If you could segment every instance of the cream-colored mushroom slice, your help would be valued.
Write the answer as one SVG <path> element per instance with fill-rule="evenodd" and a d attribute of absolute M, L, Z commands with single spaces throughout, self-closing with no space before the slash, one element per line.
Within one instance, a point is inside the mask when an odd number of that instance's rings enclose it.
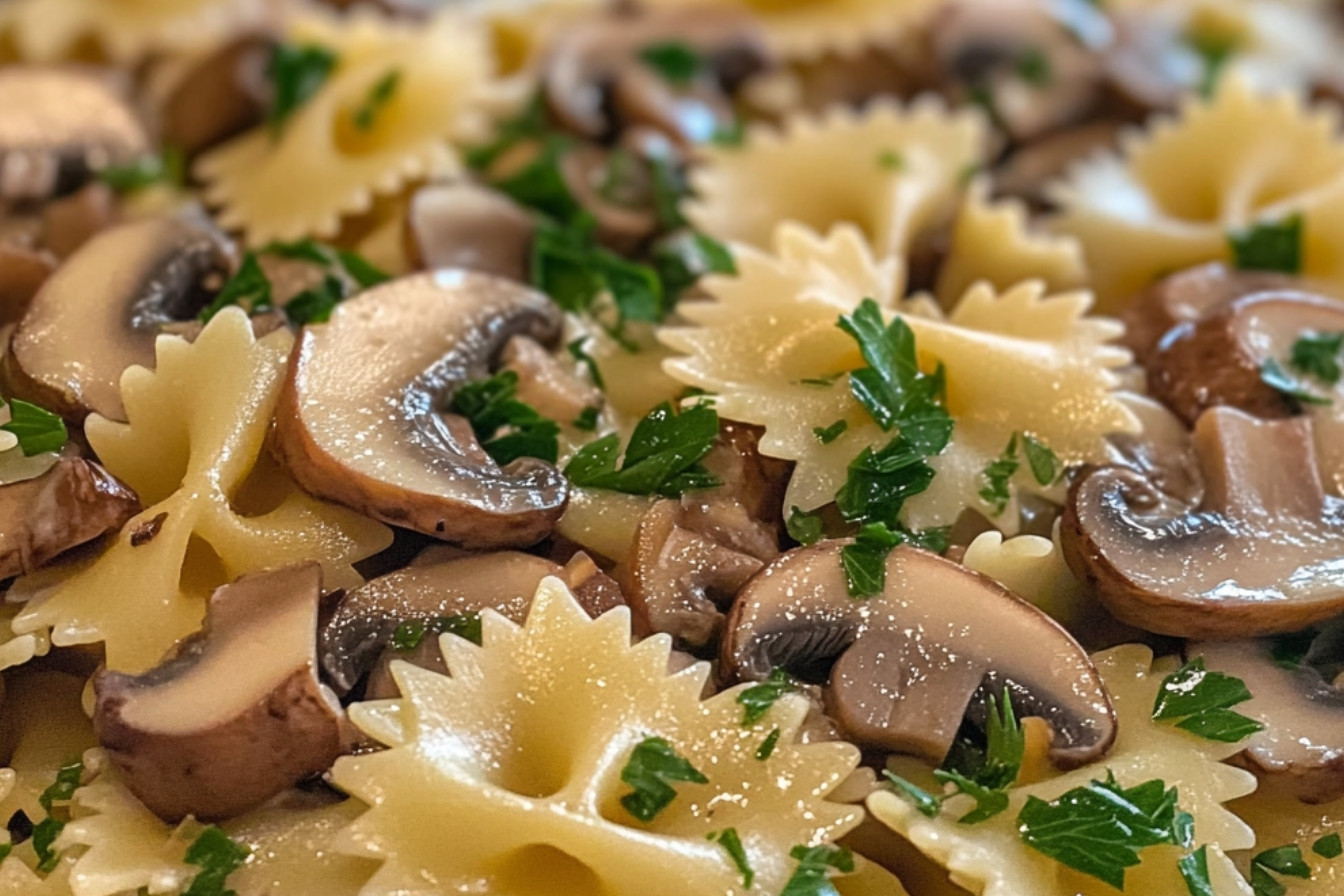
<path fill-rule="evenodd" d="M 567 479 L 549 463 L 525 457 L 501 467 L 482 455 L 468 427 L 452 427 L 443 413 L 459 386 L 486 377 L 504 345 L 517 334 L 551 344 L 561 335 L 561 314 L 546 296 L 504 279 L 457 269 L 404 277 L 372 288 L 338 305 L 327 323 L 307 326 L 297 340 L 277 410 L 274 449 L 277 456 L 306 491 L 354 508 L 377 519 L 469 547 L 489 548 L 530 545 L 549 534 L 569 498 Z"/>
<path fill-rule="evenodd" d="M 407 204 L 403 233 L 407 256 L 415 267 L 425 269 L 464 268 L 523 282 L 528 281 L 529 255 L 536 227 L 526 210 L 501 193 L 467 182 L 428 184 L 416 190 Z"/>
<path fill-rule="evenodd" d="M 229 818 L 254 807 L 306 777 L 326 770 L 341 752 L 341 711 L 334 697 L 316 678 L 315 638 L 321 593 L 321 567 L 311 563 L 246 576 L 212 594 L 203 631 L 183 641 L 163 663 L 138 677 L 105 670 L 95 676 L 94 731 L 129 788 L 152 812 L 171 822 L 190 815 L 202 820 Z"/>
<path fill-rule="evenodd" d="M 619 590 L 583 553 L 576 554 L 566 566 L 539 557 L 512 550 L 460 557 L 428 565 L 413 566 L 372 580 L 345 595 L 319 632 L 319 654 L 323 670 L 338 693 L 344 695 L 368 673 L 391 642 L 399 626 L 411 622 L 429 626 L 440 619 L 476 615 L 488 608 L 518 623 L 524 619 L 540 581 L 547 576 L 560 576 L 590 615 L 596 616 L 624 602 Z M 422 659 L 439 662 L 431 653 Z M 380 694 L 386 687 L 375 688 Z"/>
<path fill-rule="evenodd" d="M 0 201 L 41 201 L 77 188 L 103 167 L 127 164 L 150 151 L 150 140 L 127 98 L 107 80 L 83 69 L 16 65 L 0 69 L 0 163 Z"/>
<path fill-rule="evenodd" d="M 1294 342 L 1306 334 L 1344 331 L 1344 303 L 1306 292 L 1279 289 L 1247 295 L 1196 321 L 1184 323 L 1170 330 L 1150 356 L 1147 364 L 1149 391 L 1190 424 L 1206 409 L 1217 405 L 1234 407 L 1261 418 L 1282 418 L 1298 412 L 1298 402 L 1267 384 L 1261 372 L 1271 360 L 1287 372 Z"/>
<path fill-rule="evenodd" d="M 141 220 L 116 226 L 89 240 L 46 281 L 13 333 L 3 364 L 3 377 L 14 395 L 47 408 L 78 424 L 91 411 L 117 421 L 126 419 L 119 386 L 122 373 L 130 365 L 155 366 L 154 341 L 164 325 L 176 320 L 194 318 L 229 271 L 229 249 L 222 237 L 204 222 L 193 217 L 168 217 Z"/>
<path fill-rule="evenodd" d="M 910 754 L 941 764 L 965 717 L 983 723 L 987 701 L 974 699 L 978 692 L 996 696 L 1009 688 L 1017 715 L 1042 717 L 1052 728 L 1051 760 L 1066 769 L 1096 760 L 1108 750 L 1116 735 L 1115 715 L 1107 692 L 1087 654 L 1057 622 L 992 580 L 937 555 L 906 546 L 895 548 L 887 558 L 885 587 L 881 594 L 861 600 L 849 596 L 841 560 L 842 541 L 828 541 L 787 552 L 751 579 L 740 592 L 728 621 L 721 651 L 721 669 L 736 679 L 763 680 L 778 666 L 806 676 L 833 661 L 825 691 L 827 711 L 854 743 L 869 749 Z"/>
<path fill-rule="evenodd" d="M 31 572 L 68 550 L 111 532 L 117 531 L 141 509 L 140 501 L 132 491 L 96 463 L 77 457 L 60 457 L 50 469 L 38 476 L 0 485 L 0 580 Z"/>
<path fill-rule="evenodd" d="M 1142 473 L 1113 465 L 1084 471 L 1072 485 L 1062 527 L 1064 553 L 1071 569 L 1119 619 L 1148 631 L 1187 638 L 1234 638 L 1295 631 L 1344 611 L 1344 500 L 1325 494 L 1319 474 L 1309 418 L 1260 421 L 1230 407 L 1206 410 L 1195 425 L 1193 445 L 1206 486 L 1197 506 L 1166 501 Z"/>
<path fill-rule="evenodd" d="M 1239 678 L 1245 683 L 1252 699 L 1236 706 L 1236 712 L 1263 723 L 1264 729 L 1245 740 L 1243 757 L 1261 775 L 1273 776 L 1290 782 L 1299 799 L 1308 803 L 1326 803 L 1344 795 L 1344 690 L 1327 680 L 1307 662 L 1295 666 L 1275 660 L 1273 641 L 1252 640 L 1217 642 L 1193 642 L 1186 646 L 1189 657 L 1203 656 L 1208 669 Z"/>

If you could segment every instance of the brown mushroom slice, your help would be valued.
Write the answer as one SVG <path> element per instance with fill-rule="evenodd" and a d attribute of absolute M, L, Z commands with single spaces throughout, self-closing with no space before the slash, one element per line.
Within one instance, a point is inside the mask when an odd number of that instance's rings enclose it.
<path fill-rule="evenodd" d="M 546 296 L 503 279 L 455 268 L 402 278 L 370 289 L 338 305 L 327 323 L 307 326 L 297 340 L 277 410 L 274 450 L 281 461 L 308 492 L 349 506 L 383 521 L 466 546 L 487 548 L 529 545 L 548 535 L 565 508 L 569 486 L 561 473 L 548 463 L 524 457 L 501 468 L 479 454 L 479 447 L 464 427 L 452 428 L 441 412 L 459 386 L 485 377 L 507 340 L 521 334 L 549 344 L 559 337 L 562 315 Z"/>
<path fill-rule="evenodd" d="M 1344 331 L 1344 303 L 1303 292 L 1283 290 L 1243 296 L 1219 311 L 1171 329 L 1152 353 L 1147 364 L 1149 391 L 1189 424 L 1210 406 L 1231 406 L 1261 418 L 1282 418 L 1297 413 L 1297 402 L 1266 383 L 1262 375 L 1263 366 L 1271 360 L 1287 369 L 1294 342 L 1306 333 Z"/>
<path fill-rule="evenodd" d="M 1017 149 L 994 171 L 993 183 L 996 194 L 1021 198 L 1036 208 L 1049 206 L 1049 186 L 1063 176 L 1071 165 L 1116 144 L 1123 123 L 1103 120 L 1084 124 L 1045 136 Z"/>
<path fill-rule="evenodd" d="M 884 592 L 865 600 L 849 597 L 841 561 L 842 541 L 828 541 L 787 552 L 750 580 L 740 592 L 729 619 L 721 653 L 722 670 L 739 679 L 763 680 L 778 666 L 804 675 L 833 659 L 825 694 L 828 712 L 854 742 L 865 748 L 909 754 L 942 763 L 977 691 L 997 694 L 1008 688 L 1019 716 L 1039 716 L 1052 727 L 1051 759 L 1063 769 L 1095 761 L 1108 750 L 1116 734 L 1115 716 L 1108 694 L 1086 653 L 1057 622 L 990 579 L 936 555 L 906 546 L 895 548 L 887 558 Z"/>
<path fill-rule="evenodd" d="M 45 203 L 42 208 L 42 246 L 62 258 L 68 257 L 95 235 L 116 223 L 119 213 L 117 196 L 110 186 L 101 182 L 92 182 L 71 195 Z"/>
<path fill-rule="evenodd" d="M 310 563 L 246 576 L 212 594 L 203 631 L 183 641 L 162 664 L 138 677 L 107 670 L 95 676 L 94 731 L 131 791 L 150 809 L 165 820 L 176 821 L 188 815 L 204 820 L 227 818 L 246 811 L 310 775 L 327 770 L 341 750 L 341 713 L 333 696 L 317 680 L 314 648 L 321 590 L 320 566 Z"/>
<path fill-rule="evenodd" d="M 160 113 L 162 138 L 165 143 L 179 148 L 189 156 L 193 156 L 261 123 L 266 115 L 271 90 L 267 70 L 272 57 L 274 42 L 264 35 L 253 34 L 239 37 L 222 45 L 188 64 L 177 76 L 162 102 Z"/>
<path fill-rule="evenodd" d="M 510 370 L 518 374 L 517 398 L 545 417 L 566 424 L 577 419 L 587 408 L 600 409 L 604 400 L 600 391 L 576 375 L 571 368 L 567 368 L 549 351 L 534 340 L 524 337 L 513 337 L 506 345 L 500 357 L 502 369 Z"/>
<path fill-rule="evenodd" d="M 91 411 L 116 420 L 125 420 L 119 385 L 122 372 L 131 365 L 154 366 L 154 341 L 165 323 L 195 317 L 229 268 L 228 248 L 220 236 L 204 222 L 185 216 L 139 220 L 104 231 L 85 244 L 46 281 L 15 330 L 4 359 L 3 376 L 14 395 L 47 408 L 78 424 Z"/>
<path fill-rule="evenodd" d="M 593 216 L 597 240 L 615 250 L 627 253 L 632 252 L 658 229 L 659 221 L 653 206 L 652 189 L 648 182 L 649 175 L 645 163 L 628 152 L 619 149 L 608 152 L 594 146 L 581 146 L 565 153 L 560 162 L 561 173 L 574 199 Z M 622 163 L 628 170 L 621 170 Z"/>
<path fill-rule="evenodd" d="M 127 164 L 150 151 L 148 135 L 125 97 L 107 80 L 92 72 L 71 68 L 28 66 L 0 67 L 0 148 L 0 202 L 41 201 L 76 189 L 102 167 Z"/>
<path fill-rule="evenodd" d="M 0 238 L 0 326 L 14 323 L 22 318 L 33 298 L 56 267 L 55 260 L 48 253 Z"/>
<path fill-rule="evenodd" d="M 407 256 L 416 268 L 463 268 L 500 276 L 520 282 L 528 281 L 529 255 L 536 225 L 526 210 L 501 193 L 467 182 L 429 184 L 416 190 L 407 204 L 404 233 Z"/>
<path fill-rule="evenodd" d="M 1062 527 L 1064 553 L 1071 569 L 1119 619 L 1150 632 L 1188 638 L 1232 638 L 1295 631 L 1344 611 L 1344 500 L 1324 494 L 1308 417 L 1262 422 L 1229 407 L 1206 410 L 1195 425 L 1193 445 L 1205 483 L 1203 498 L 1197 506 L 1167 500 L 1142 473 L 1111 466 L 1086 470 L 1072 485 Z"/>
<path fill-rule="evenodd" d="M 0 580 L 31 572 L 72 548 L 119 529 L 141 510 L 140 501 L 134 493 L 99 465 L 78 457 L 61 457 L 50 470 L 37 477 L 0 485 Z"/>
<path fill-rule="evenodd" d="M 1236 712 L 1261 722 L 1265 729 L 1246 738 L 1242 758 L 1260 774 L 1289 779 L 1298 798 L 1307 803 L 1325 803 L 1344 795 L 1344 690 L 1324 678 L 1307 660 L 1296 666 L 1275 661 L 1273 642 L 1268 640 L 1193 642 L 1186 647 L 1189 657 L 1202 656 L 1208 669 L 1241 679 L 1253 697 L 1235 707 Z"/>

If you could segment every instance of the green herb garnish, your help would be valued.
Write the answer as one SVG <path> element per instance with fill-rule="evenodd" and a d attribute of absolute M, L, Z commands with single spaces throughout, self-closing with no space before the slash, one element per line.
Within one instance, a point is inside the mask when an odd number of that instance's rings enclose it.
<path fill-rule="evenodd" d="M 1290 363 L 1293 368 L 1300 372 L 1314 377 L 1331 386 L 1336 385 L 1344 374 L 1340 361 L 1340 353 L 1344 345 L 1344 332 L 1328 332 L 1322 333 L 1308 332 L 1302 334 L 1294 343 L 1291 349 Z"/>
<path fill-rule="evenodd" d="M 466 384 L 454 394 L 449 409 L 467 419 L 482 447 L 501 467 L 521 457 L 536 457 L 553 464 L 558 459 L 559 425 L 516 398 L 519 374 L 511 370 L 503 370 L 484 380 Z"/>
<path fill-rule="evenodd" d="M 1044 486 L 1049 485 L 1058 479 L 1062 471 L 1062 464 L 1055 452 L 1034 436 L 1028 433 L 1022 433 L 1022 440 L 1023 451 L 1034 478 L 1038 484 Z"/>
<path fill-rule="evenodd" d="M 1010 497 L 1009 483 L 1019 467 L 1018 452 L 1018 436 L 1014 433 L 1005 449 L 997 459 L 989 463 L 980 474 L 986 483 L 979 491 L 979 495 L 992 509 L 995 516 L 1001 514 L 1006 507 Z"/>
<path fill-rule="evenodd" d="M 1303 404 L 1323 406 L 1333 404 L 1332 399 L 1319 393 L 1310 384 L 1303 382 L 1289 374 L 1275 359 L 1269 358 L 1262 363 L 1260 371 L 1261 381 L 1285 396 Z"/>
<path fill-rule="evenodd" d="M 421 644 L 426 634 L 452 634 L 480 645 L 482 640 L 481 620 L 479 614 L 456 614 L 451 616 L 443 616 L 435 617 L 426 622 L 418 620 L 411 620 L 400 623 L 395 630 L 390 643 L 394 649 L 402 651 L 414 650 Z"/>
<path fill-rule="evenodd" d="M 748 687 L 737 695 L 736 702 L 743 707 L 741 726 L 747 727 L 760 720 L 784 694 L 797 690 L 797 686 L 782 667 L 773 670 L 766 680 Z"/>
<path fill-rule="evenodd" d="M 1209 740 L 1228 743 L 1236 743 L 1263 729 L 1263 724 L 1233 711 L 1232 707 L 1250 700 L 1252 696 L 1242 680 L 1216 671 L 1207 671 L 1202 657 L 1196 657 L 1165 678 L 1157 696 L 1152 713 L 1153 720 L 1177 720 L 1177 727 Z"/>
<path fill-rule="evenodd" d="M 60 451 L 68 439 L 68 432 L 62 419 L 57 415 L 30 403 L 17 399 L 11 399 L 8 403 L 10 418 L 0 429 L 17 437 L 18 445 L 25 458 L 42 453 Z"/>
<path fill-rule="evenodd" d="M 884 589 L 887 557 L 892 549 L 904 541 L 900 534 L 883 523 L 869 523 L 862 527 L 852 541 L 841 549 L 841 564 L 846 576 L 848 595 L 859 598 L 877 595 Z"/>
<path fill-rule="evenodd" d="M 677 797 L 676 791 L 669 782 L 708 783 L 708 779 L 686 759 L 678 754 L 666 739 L 659 737 L 647 737 L 635 747 L 620 776 L 622 782 L 634 789 L 621 798 L 621 803 L 632 816 L 645 823 L 649 822 Z"/>
<path fill-rule="evenodd" d="M 228 876 L 243 864 L 251 854 L 250 849 L 228 837 L 219 827 L 211 825 L 204 830 L 187 850 L 184 861 L 201 868 L 182 896 L 237 896 L 236 892 L 225 887 Z"/>
<path fill-rule="evenodd" d="M 641 49 L 638 54 L 640 60 L 668 83 L 679 86 L 683 86 L 693 81 L 702 71 L 706 70 L 706 63 L 703 57 L 687 44 L 675 41 L 668 41 L 648 45 Z"/>
<path fill-rule="evenodd" d="M 1033 48 L 1026 49 L 1017 59 L 1014 69 L 1019 79 L 1031 86 L 1039 89 L 1049 86 L 1053 78 L 1053 69 L 1049 58 L 1038 48 Z"/>
<path fill-rule="evenodd" d="M 820 540 L 824 534 L 824 526 L 821 517 L 815 514 L 806 513 L 794 505 L 785 521 L 785 526 L 789 536 L 802 545 L 810 545 Z"/>
<path fill-rule="evenodd" d="M 278 138 L 289 118 L 318 92 L 337 66 L 337 56 L 327 48 L 316 45 L 279 44 L 274 50 L 268 68 L 268 74 L 274 88 L 273 99 L 267 122 L 273 138 Z"/>
<path fill-rule="evenodd" d="M 635 427 L 618 466 L 620 436 L 611 434 L 584 446 L 565 467 L 565 474 L 573 484 L 581 487 L 602 488 L 631 494 L 676 497 L 689 490 L 713 487 L 719 483 L 700 463 L 712 446 L 718 433 L 718 415 L 709 404 L 699 404 L 676 413 L 669 401 L 651 410 Z"/>
<path fill-rule="evenodd" d="M 755 753 L 756 760 L 763 761 L 768 759 L 773 753 L 781 736 L 782 732 L 780 728 L 776 727 L 767 736 Z"/>
<path fill-rule="evenodd" d="M 1321 837 L 1314 842 L 1311 848 L 1314 853 L 1323 858 L 1334 859 L 1344 853 L 1344 844 L 1339 833 L 1333 833 Z"/>
<path fill-rule="evenodd" d="M 830 880 L 830 869 L 846 874 L 853 872 L 855 867 L 852 854 L 847 848 L 823 845 L 810 847 L 800 845 L 793 848 L 789 854 L 799 863 L 779 896 L 834 896 L 838 892 Z"/>
<path fill-rule="evenodd" d="M 401 79 L 401 69 L 393 68 L 388 71 L 371 86 L 363 100 L 353 115 L 353 123 L 359 131 L 371 131 L 378 117 L 397 92 Z"/>
<path fill-rule="evenodd" d="M 1301 272 L 1304 219 L 1299 212 L 1276 222 L 1258 222 L 1242 230 L 1231 232 L 1227 236 L 1232 253 L 1235 267 L 1241 270 L 1258 270 L 1297 274 Z"/>
<path fill-rule="evenodd" d="M 750 864 L 739 836 L 735 828 L 731 827 L 719 832 L 712 832 L 706 835 L 706 839 L 719 843 L 728 854 L 735 866 L 742 875 L 743 887 L 750 889 L 755 877 L 755 873 Z"/>
<path fill-rule="evenodd" d="M 905 162 L 903 155 L 898 151 L 891 149 L 884 149 L 878 153 L 877 160 L 878 167 L 883 170 L 892 172 L 904 170 Z"/>
<path fill-rule="evenodd" d="M 1207 856 L 1207 846 L 1201 846 L 1198 850 L 1178 860 L 1178 868 L 1185 882 L 1190 896 L 1215 896 L 1209 874 Z"/>
<path fill-rule="evenodd" d="M 594 384 L 600 389 L 605 389 L 605 383 L 595 360 L 584 348 L 588 337 L 580 337 L 567 344 L 566 348 L 570 355 L 581 365 L 587 369 Z"/>
<path fill-rule="evenodd" d="M 119 193 L 133 193 L 161 183 L 182 187 L 186 182 L 186 165 L 184 153 L 178 146 L 165 145 L 160 154 L 143 156 L 126 165 L 111 165 L 98 170 L 97 178 Z"/>
<path fill-rule="evenodd" d="M 272 288 L 270 281 L 260 267 L 256 253 L 246 252 L 237 271 L 224 285 L 217 295 L 201 312 L 200 319 L 206 323 L 220 311 L 229 306 L 240 306 L 250 313 L 266 310 L 273 307 Z"/>
<path fill-rule="evenodd" d="M 848 422 L 842 419 L 838 420 L 826 427 L 813 427 L 813 435 L 823 444 L 828 444 L 832 442 L 845 432 L 848 428 Z"/>

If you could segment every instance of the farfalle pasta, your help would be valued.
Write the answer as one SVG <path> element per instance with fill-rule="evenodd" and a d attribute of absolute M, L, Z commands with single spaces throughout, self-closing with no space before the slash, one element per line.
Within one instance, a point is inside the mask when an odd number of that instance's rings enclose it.
<path fill-rule="evenodd" d="M 1106 155 L 1080 162 L 1054 194 L 1061 210 L 1055 226 L 1082 242 L 1101 311 L 1121 309 L 1129 297 L 1165 274 L 1208 261 L 1233 261 L 1233 237 L 1259 224 L 1281 224 L 1298 218 L 1301 222 L 1300 272 L 1329 284 L 1344 278 L 1344 264 L 1337 249 L 1344 215 L 1344 142 L 1339 138 L 1337 114 L 1323 108 L 1311 108 L 1289 93 L 1258 95 L 1241 80 L 1225 80 L 1212 100 L 1189 99 L 1176 118 L 1157 120 L 1144 135 L 1130 138 L 1121 157 Z"/>
<path fill-rule="evenodd" d="M 702 164 L 690 175 L 695 198 L 687 204 L 687 215 L 698 228 L 719 239 L 767 248 L 780 221 L 795 221 L 822 233 L 843 222 L 858 227 L 879 257 L 907 254 L 918 237 L 942 225 L 954 212 L 966 176 L 985 160 L 987 135 L 983 119 L 972 110 L 950 111 L 939 101 L 926 97 L 906 107 L 876 102 L 860 112 L 837 107 L 818 118 L 799 116 L 786 120 L 778 130 L 763 126 L 750 127 L 741 146 L 707 146 Z M 826 189 L 816 189 L 809 180 L 818 172 L 826 172 Z"/>
<path fill-rule="evenodd" d="M 206 198 L 220 206 L 224 225 L 244 231 L 252 244 L 337 234 L 345 217 L 370 211 L 376 197 L 392 195 L 408 184 L 459 172 L 462 161 L 447 141 L 469 135 L 480 111 L 473 106 L 493 69 L 485 32 L 472 20 L 446 12 L 420 27 L 359 15 L 339 24 L 311 14 L 297 18 L 289 25 L 289 38 L 299 44 L 322 46 L 334 55 L 334 71 L 315 95 L 280 128 L 258 128 L 207 154 L 194 169 L 206 183 Z M 364 120 L 358 113 L 379 84 L 392 84 L 376 115 Z"/>

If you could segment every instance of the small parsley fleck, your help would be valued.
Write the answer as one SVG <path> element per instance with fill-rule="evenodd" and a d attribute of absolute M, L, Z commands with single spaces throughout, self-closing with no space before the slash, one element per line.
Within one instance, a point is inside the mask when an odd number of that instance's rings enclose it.
<path fill-rule="evenodd" d="M 18 399 L 11 399 L 8 403 L 10 419 L 0 426 L 0 430 L 10 433 L 17 439 L 19 449 L 26 458 L 43 453 L 60 451 L 68 440 L 68 431 L 61 417 L 35 405 Z"/>
<path fill-rule="evenodd" d="M 847 848 L 824 845 L 808 847 L 800 845 L 793 848 L 789 854 L 799 863 L 779 896 L 834 896 L 838 892 L 830 880 L 830 869 L 844 874 L 853 873 L 855 866 L 852 854 Z"/>
<path fill-rule="evenodd" d="M 1235 267 L 1241 270 L 1257 270 L 1296 274 L 1301 273 L 1304 218 L 1299 212 L 1276 222 L 1266 221 L 1258 222 L 1241 230 L 1230 232 L 1227 236 L 1232 253 Z"/>
<path fill-rule="evenodd" d="M 360 105 L 353 114 L 353 123 L 357 130 L 366 131 L 372 130 L 378 118 L 393 99 L 400 85 L 402 74 L 400 69 L 392 68 L 372 84 Z"/>
<path fill-rule="evenodd" d="M 767 679 L 743 690 L 735 698 L 736 702 L 743 707 L 741 726 L 748 727 L 763 718 L 779 699 L 786 694 L 797 690 L 797 686 L 785 670 L 778 668 L 773 670 Z"/>
<path fill-rule="evenodd" d="M 785 526 L 789 536 L 802 545 L 810 545 L 815 543 L 823 537 L 824 531 L 823 519 L 818 515 L 805 512 L 794 505 L 785 521 Z"/>
<path fill-rule="evenodd" d="M 199 866 L 200 870 L 182 896 L 236 896 L 233 890 L 227 889 L 225 885 L 229 875 L 244 864 L 252 850 L 227 836 L 219 827 L 213 825 L 206 828 L 188 848 L 184 860 L 188 864 Z"/>
<path fill-rule="evenodd" d="M 708 840 L 718 842 L 727 853 L 737 869 L 742 875 L 743 887 L 750 889 L 755 877 L 755 873 L 749 861 L 736 829 L 731 827 L 722 831 L 709 833 L 705 836 Z"/>
<path fill-rule="evenodd" d="M 1344 371 L 1341 367 L 1340 358 L 1341 349 L 1344 348 L 1344 332 L 1304 332 L 1294 343 L 1291 349 L 1290 363 L 1293 368 L 1302 373 L 1307 374 L 1331 386 L 1339 382 Z"/>
<path fill-rule="evenodd" d="M 775 727 L 756 750 L 755 755 L 756 759 L 760 761 L 765 761 L 772 755 L 782 734 L 781 728 Z"/>
<path fill-rule="evenodd" d="M 1341 835 L 1336 832 L 1321 837 L 1314 842 L 1311 848 L 1314 853 L 1323 858 L 1334 859 L 1344 853 L 1344 844 L 1341 840 Z"/>
<path fill-rule="evenodd" d="M 706 63 L 703 57 L 687 44 L 675 41 L 667 41 L 648 45 L 641 49 L 638 54 L 640 60 L 670 84 L 681 86 L 688 84 L 699 74 L 706 69 Z"/>
<path fill-rule="evenodd" d="M 282 44 L 275 47 L 268 68 L 268 74 L 273 86 L 273 100 L 268 116 L 268 125 L 273 138 L 278 138 L 289 118 L 314 96 L 333 72 L 337 64 L 337 56 L 327 48 L 316 45 Z"/>
<path fill-rule="evenodd" d="M 634 748 L 620 775 L 621 781 L 634 789 L 621 798 L 621 803 L 632 816 L 645 823 L 650 822 L 677 797 L 676 791 L 669 782 L 708 783 L 708 779 L 686 759 L 678 754 L 666 739 L 659 737 L 647 737 Z"/>
<path fill-rule="evenodd" d="M 817 440 L 823 444 L 829 444 L 834 441 L 848 429 L 848 422 L 842 419 L 824 427 L 813 427 L 813 433 Z"/>

